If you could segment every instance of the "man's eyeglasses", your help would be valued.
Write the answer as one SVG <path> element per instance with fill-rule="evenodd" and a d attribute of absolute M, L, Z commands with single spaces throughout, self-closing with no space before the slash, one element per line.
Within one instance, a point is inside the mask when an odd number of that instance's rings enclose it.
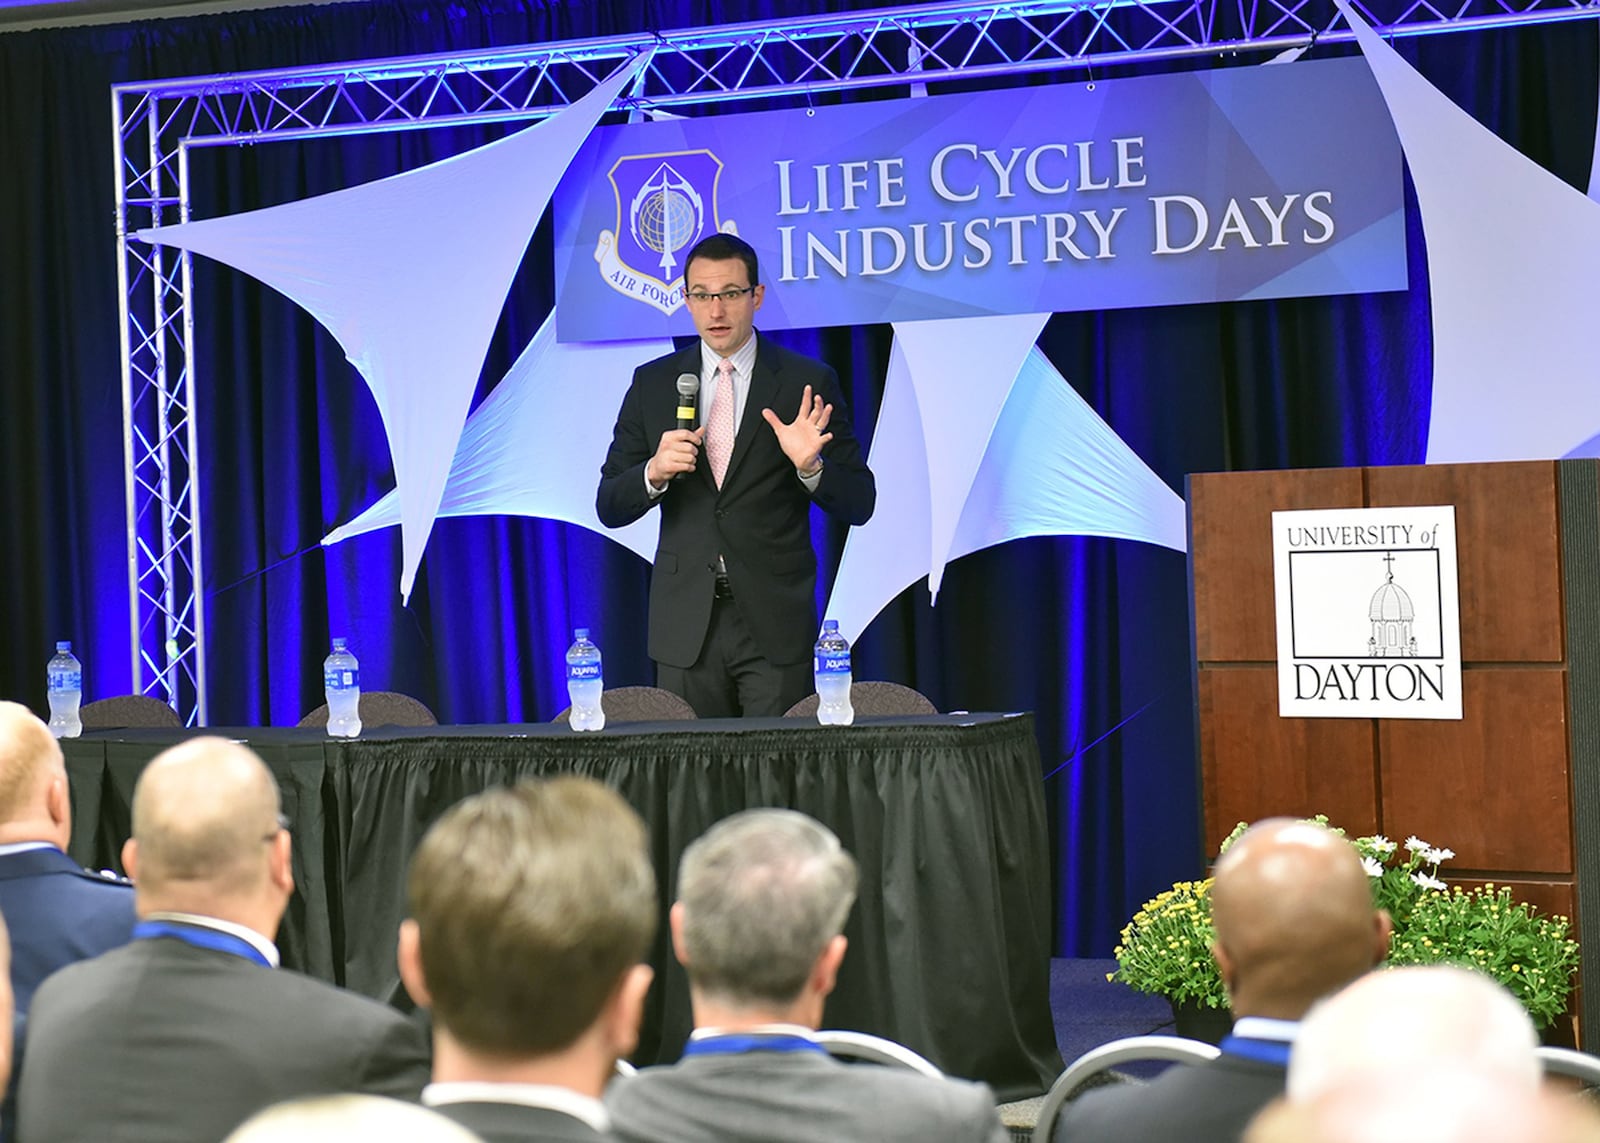
<path fill-rule="evenodd" d="M 708 305 L 713 299 L 720 300 L 725 304 L 732 305 L 747 295 L 751 295 L 756 287 L 752 286 L 741 288 L 730 288 L 716 293 L 702 292 L 692 292 L 685 295 L 686 300 L 691 304 L 699 306 Z"/>
<path fill-rule="evenodd" d="M 276 822 L 277 828 L 271 833 L 262 837 L 261 841 L 269 843 L 275 841 L 279 834 L 288 831 L 291 823 L 288 817 L 280 812 L 277 816 Z"/>

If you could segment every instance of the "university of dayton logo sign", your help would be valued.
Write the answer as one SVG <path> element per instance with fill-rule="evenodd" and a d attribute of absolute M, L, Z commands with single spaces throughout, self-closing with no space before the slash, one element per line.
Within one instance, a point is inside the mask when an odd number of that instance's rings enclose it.
<path fill-rule="evenodd" d="M 1272 520 L 1276 603 L 1279 705 L 1281 716 L 1461 719 L 1460 642 L 1454 508 L 1450 506 L 1417 507 L 1273 512 Z"/>
<path fill-rule="evenodd" d="M 718 231 L 737 233 L 734 224 L 718 218 L 717 188 L 723 169 L 722 161 L 704 149 L 656 154 L 629 155 L 619 158 L 607 174 L 616 200 L 616 228 L 601 231 L 593 254 L 603 278 L 614 290 L 671 315 L 683 305 L 683 256 L 701 238 Z"/>

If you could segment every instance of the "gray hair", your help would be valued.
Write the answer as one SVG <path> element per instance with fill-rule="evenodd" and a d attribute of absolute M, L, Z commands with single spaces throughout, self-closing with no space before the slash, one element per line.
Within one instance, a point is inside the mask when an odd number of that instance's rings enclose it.
<path fill-rule="evenodd" d="M 829 829 L 801 813 L 779 809 L 755 809 L 725 818 L 686 849 L 680 867 L 678 898 L 683 907 L 682 934 L 690 980 L 699 989 L 726 1002 L 742 1006 L 790 1003 L 801 993 L 812 968 L 828 943 L 841 932 L 857 892 L 858 864 Z"/>

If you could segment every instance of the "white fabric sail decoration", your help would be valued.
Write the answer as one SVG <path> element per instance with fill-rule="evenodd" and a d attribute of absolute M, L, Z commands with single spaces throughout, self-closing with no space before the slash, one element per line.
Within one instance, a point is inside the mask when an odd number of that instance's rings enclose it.
<path fill-rule="evenodd" d="M 400 592 L 408 600 L 440 500 L 485 354 L 515 271 L 562 174 L 592 128 L 647 58 L 643 55 L 621 67 L 575 104 L 524 131 L 443 161 L 374 182 L 251 212 L 141 231 L 139 239 L 193 251 L 242 270 L 296 301 L 330 330 L 372 391 L 383 421 L 396 477 L 403 555 Z"/>
<path fill-rule="evenodd" d="M 1015 323 L 1008 331 L 978 325 L 1004 319 L 967 318 L 896 325 L 896 340 L 870 457 L 880 493 L 873 519 L 850 532 L 826 613 L 853 640 L 898 593 L 927 575 L 933 592 L 948 561 L 1009 540 L 1042 535 L 1093 535 L 1137 540 L 1186 551 L 1184 503 L 1090 408 L 1032 343 L 1044 321 L 1031 328 Z M 974 469 L 961 482 L 933 481 L 935 441 L 943 445 L 965 427 L 981 440 Z M 963 401 L 985 387 L 1007 394 L 997 416 L 989 423 L 965 415 Z M 978 375 L 958 342 L 981 348 L 987 372 Z M 999 360 L 1017 361 L 1009 381 L 1000 382 Z M 947 431 L 931 438 L 922 427 L 937 420 Z"/>
<path fill-rule="evenodd" d="M 1600 296 L 1600 205 L 1513 149 L 1439 92 L 1364 23 L 1345 0 L 1336 0 L 1374 73 L 1393 118 L 1415 184 L 1427 246 L 1434 346 L 1432 405 L 1426 460 L 1437 463 L 1559 458 L 1583 447 L 1600 429 L 1600 323 L 1594 319 L 1595 299 Z"/>
<path fill-rule="evenodd" d="M 553 311 L 498 385 L 466 421 L 437 513 L 443 517 L 511 515 L 558 520 L 581 526 L 620 543 L 647 560 L 653 559 L 659 528 L 659 513 L 653 511 L 623 529 L 605 529 L 595 514 L 595 493 L 615 418 L 636 366 L 672 350 L 670 341 L 562 344 L 556 340 L 556 317 Z M 327 545 L 401 522 L 399 499 L 393 490 L 353 520 L 330 533 L 322 542 Z"/>

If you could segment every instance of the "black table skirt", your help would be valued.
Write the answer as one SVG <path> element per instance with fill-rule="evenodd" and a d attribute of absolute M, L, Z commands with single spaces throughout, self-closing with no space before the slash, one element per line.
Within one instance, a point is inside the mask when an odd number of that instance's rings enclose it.
<path fill-rule="evenodd" d="M 206 732 L 246 740 L 275 773 L 292 826 L 296 891 L 278 937 L 285 964 L 378 998 L 401 1000 L 394 953 L 408 859 L 429 825 L 449 806 L 477 791 L 529 777 L 574 773 L 592 776 L 618 789 L 646 820 L 660 885 L 663 924 L 650 954 L 656 975 L 635 1060 L 645 1063 L 675 1059 L 692 1024 L 686 978 L 672 957 L 664 923 L 682 850 L 715 821 L 742 808 L 769 805 L 798 809 L 828 824 L 861 865 L 861 893 L 846 927 L 850 947 L 826 1012 L 825 1024 L 888 1036 L 924 1054 L 950 1073 L 988 1081 L 1004 1099 L 1038 1093 L 1060 1069 L 1048 1001 L 1050 882 L 1038 754 L 1030 715 L 956 715 L 863 719 L 848 729 L 784 719 L 619 724 L 589 735 L 548 724 L 373 730 L 354 740 L 329 739 L 323 732 L 296 728 L 212 729 Z M 73 855 L 91 867 L 119 867 L 135 779 L 152 755 L 194 731 L 127 730 L 92 733 L 64 743 L 74 800 Z"/>

